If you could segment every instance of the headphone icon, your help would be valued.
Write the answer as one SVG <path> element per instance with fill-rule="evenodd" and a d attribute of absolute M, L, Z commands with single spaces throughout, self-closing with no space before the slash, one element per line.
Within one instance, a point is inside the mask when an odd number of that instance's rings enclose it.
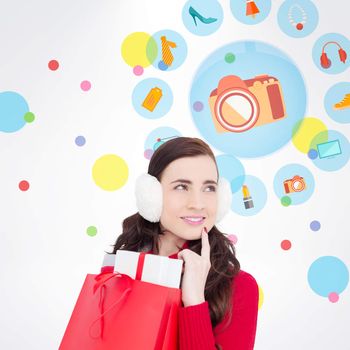
<path fill-rule="evenodd" d="M 331 65 L 331 61 L 327 56 L 326 52 L 324 51 L 326 46 L 329 44 L 336 44 L 339 48 L 338 52 L 340 61 L 344 63 L 346 63 L 345 62 L 347 58 L 347 54 L 345 50 L 336 42 L 334 41 L 330 41 L 323 45 L 322 49 L 322 53 L 320 59 L 320 63 L 323 68 L 328 69 Z"/>

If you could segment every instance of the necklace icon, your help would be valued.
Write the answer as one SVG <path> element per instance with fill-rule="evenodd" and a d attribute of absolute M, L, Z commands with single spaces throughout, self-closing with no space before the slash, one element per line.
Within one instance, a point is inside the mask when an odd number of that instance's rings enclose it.
<path fill-rule="evenodd" d="M 303 29 L 305 24 L 306 24 L 307 19 L 307 15 L 304 9 L 298 4 L 293 4 L 289 9 L 288 14 L 288 18 L 291 25 L 295 27 L 299 31 Z M 301 14 L 302 20 L 297 22 L 294 20 L 293 11 L 295 9 L 299 10 L 300 14 Z"/>

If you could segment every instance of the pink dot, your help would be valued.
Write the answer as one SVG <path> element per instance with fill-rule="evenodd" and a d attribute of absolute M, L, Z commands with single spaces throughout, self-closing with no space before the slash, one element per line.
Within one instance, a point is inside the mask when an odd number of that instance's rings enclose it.
<path fill-rule="evenodd" d="M 83 91 L 89 91 L 91 87 L 91 85 L 90 81 L 85 80 L 81 82 L 80 86 Z"/>
<path fill-rule="evenodd" d="M 50 60 L 48 64 L 49 69 L 53 71 L 57 70 L 59 67 L 59 62 L 56 60 Z"/>
<path fill-rule="evenodd" d="M 144 152 L 144 157 L 149 160 L 150 160 L 154 152 L 152 149 L 146 149 Z"/>
<path fill-rule="evenodd" d="M 334 303 L 338 301 L 339 299 L 339 295 L 335 292 L 331 292 L 330 294 L 329 292 L 328 298 L 330 302 Z"/>
<path fill-rule="evenodd" d="M 228 234 L 228 239 L 235 245 L 237 243 L 238 239 L 236 235 L 232 234 L 230 234 L 229 236 Z"/>
<path fill-rule="evenodd" d="M 138 65 L 133 68 L 133 73 L 137 76 L 139 76 L 143 74 L 144 70 L 142 66 Z"/>
<path fill-rule="evenodd" d="M 20 181 L 19 185 L 18 185 L 20 190 L 23 191 L 27 191 L 29 188 L 29 182 L 25 180 L 21 180 L 23 181 Z"/>

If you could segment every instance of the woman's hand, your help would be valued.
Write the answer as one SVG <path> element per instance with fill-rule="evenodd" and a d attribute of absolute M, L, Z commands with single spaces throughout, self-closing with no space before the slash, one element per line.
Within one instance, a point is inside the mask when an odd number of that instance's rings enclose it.
<path fill-rule="evenodd" d="M 201 256 L 188 249 L 181 250 L 178 254 L 178 259 L 182 259 L 184 262 L 184 273 L 183 273 L 181 286 L 182 292 L 182 300 L 184 307 L 199 304 L 205 301 L 204 292 L 207 277 L 211 266 L 210 257 L 210 245 L 206 228 L 202 228 L 202 243 Z"/>

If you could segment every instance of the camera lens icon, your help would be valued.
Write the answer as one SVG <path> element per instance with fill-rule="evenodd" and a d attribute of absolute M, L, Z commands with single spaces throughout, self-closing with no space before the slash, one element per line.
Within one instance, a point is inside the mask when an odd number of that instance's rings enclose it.
<path fill-rule="evenodd" d="M 234 75 L 225 76 L 219 82 L 218 87 L 211 92 L 209 99 L 209 104 L 213 121 L 217 132 L 233 132 L 237 133 L 246 131 L 256 126 L 267 124 L 282 119 L 286 117 L 286 110 L 281 86 L 279 81 L 274 77 L 265 74 L 247 80 L 243 80 L 239 77 Z"/>
<path fill-rule="evenodd" d="M 215 103 L 215 115 L 218 121 L 223 128 L 233 132 L 242 132 L 250 129 L 256 124 L 259 114 L 259 105 L 254 95 L 247 91 L 236 88 L 234 88 L 225 92 L 219 96 Z"/>

